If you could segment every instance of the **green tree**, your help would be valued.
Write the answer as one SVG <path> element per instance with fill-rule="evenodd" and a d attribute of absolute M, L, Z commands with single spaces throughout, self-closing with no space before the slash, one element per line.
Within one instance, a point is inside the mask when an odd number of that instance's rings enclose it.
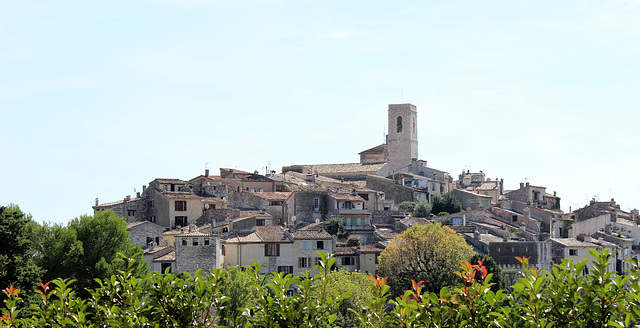
<path fill-rule="evenodd" d="M 430 214 L 432 210 L 431 204 L 426 200 L 419 200 L 421 201 L 417 202 L 412 212 L 412 216 L 417 217 L 429 217 Z"/>
<path fill-rule="evenodd" d="M 459 280 L 455 273 L 460 266 L 460 261 L 469 259 L 473 254 L 472 248 L 468 246 L 462 237 L 458 235 L 450 228 L 439 223 L 432 223 L 427 225 L 414 225 L 394 238 L 379 257 L 378 274 L 383 277 L 387 276 L 392 295 L 398 296 L 412 287 L 411 280 L 424 281 L 424 289 L 433 292 L 438 292 L 442 287 L 455 285 Z"/>
<path fill-rule="evenodd" d="M 69 231 L 67 237 L 70 244 L 75 246 L 74 252 L 58 252 L 58 263 L 72 263 L 77 262 L 71 275 L 60 278 L 75 278 L 80 291 L 95 285 L 94 279 L 106 279 L 117 272 L 119 264 L 113 262 L 119 252 L 130 258 L 135 260 L 132 271 L 135 276 L 141 276 L 148 272 L 148 266 L 142 255 L 142 248 L 130 242 L 126 228 L 126 222 L 111 211 L 99 211 L 93 216 L 84 215 L 69 222 L 68 227 Z M 71 254 L 80 257 L 74 260 L 68 259 Z M 74 233 L 78 242 L 73 242 L 72 237 Z"/>
<path fill-rule="evenodd" d="M 488 273 L 492 273 L 493 274 L 492 278 L 490 282 L 494 284 L 491 288 L 494 292 L 504 289 L 506 285 L 504 278 L 502 274 L 502 270 L 491 256 L 482 254 L 474 254 L 469 261 L 470 263 L 474 265 L 478 263 L 478 261 L 483 260 L 482 265 L 486 268 Z"/>
<path fill-rule="evenodd" d="M 29 290 L 33 290 L 40 279 L 42 272 L 41 268 L 34 262 L 32 238 L 28 227 L 32 222 L 30 215 L 26 215 L 15 205 L 10 205 L 6 207 L 0 207 L 0 288 L 2 289 L 12 285 L 19 288 Z"/>
<path fill-rule="evenodd" d="M 416 205 L 416 202 L 408 201 L 403 201 L 405 202 L 401 202 L 398 206 L 398 209 L 401 211 L 412 213 Z"/>
<path fill-rule="evenodd" d="M 36 263 L 44 270 L 42 280 L 46 282 L 51 281 L 57 278 L 69 278 L 74 277 L 80 261 L 84 253 L 82 242 L 77 239 L 75 230 L 59 224 L 51 224 L 45 222 L 42 226 L 34 222 L 31 226 L 33 234 L 37 238 L 34 240 L 35 258 Z"/>
<path fill-rule="evenodd" d="M 327 289 L 335 291 L 340 295 L 350 295 L 342 301 L 334 314 L 337 315 L 336 324 L 341 327 L 352 327 L 357 326 L 358 320 L 357 315 L 353 311 L 359 313 L 362 311 L 365 302 L 373 301 L 377 296 L 371 291 L 376 285 L 370 280 L 366 274 L 359 272 L 350 272 L 341 268 L 340 270 L 333 270 L 327 277 Z M 319 288 L 312 293 L 312 297 L 317 298 L 320 296 L 321 289 Z M 320 282 L 315 282 L 319 286 Z"/>
<path fill-rule="evenodd" d="M 239 327 L 242 323 L 241 313 L 244 308 L 250 307 L 251 301 L 259 296 L 258 289 L 254 288 L 258 283 L 252 275 L 247 272 L 242 270 L 236 266 L 226 269 L 221 275 L 221 292 L 229 299 L 224 303 L 224 307 L 220 312 L 220 317 L 225 318 L 223 324 L 232 327 Z"/>
<path fill-rule="evenodd" d="M 343 224 L 341 218 L 337 217 L 331 217 L 333 218 L 326 219 L 325 222 L 325 226 L 328 233 L 333 236 L 337 235 L 339 231 Z"/>
<path fill-rule="evenodd" d="M 445 212 L 451 214 L 461 212 L 462 208 L 462 205 L 452 193 L 447 193 L 442 197 L 437 196 L 439 195 L 434 196 L 432 204 L 432 212 L 438 214 Z"/>

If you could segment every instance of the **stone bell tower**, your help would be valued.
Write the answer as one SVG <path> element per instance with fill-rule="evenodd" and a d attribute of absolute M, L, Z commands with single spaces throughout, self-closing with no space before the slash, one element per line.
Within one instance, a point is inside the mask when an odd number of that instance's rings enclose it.
<path fill-rule="evenodd" d="M 395 172 L 399 172 L 409 166 L 413 160 L 418 160 L 417 119 L 417 110 L 416 105 L 408 104 L 390 104 L 388 108 L 388 132 L 387 136 L 388 154 L 388 159 Z"/>

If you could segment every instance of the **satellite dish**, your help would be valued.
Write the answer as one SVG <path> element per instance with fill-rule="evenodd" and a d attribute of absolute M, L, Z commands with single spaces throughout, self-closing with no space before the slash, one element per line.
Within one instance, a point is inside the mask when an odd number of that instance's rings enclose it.
<path fill-rule="evenodd" d="M 296 221 L 296 216 L 295 215 L 291 217 L 291 221 L 294 222 Z"/>
<path fill-rule="evenodd" d="M 209 209 L 210 205 L 208 204 L 204 204 L 204 209 L 207 210 Z"/>

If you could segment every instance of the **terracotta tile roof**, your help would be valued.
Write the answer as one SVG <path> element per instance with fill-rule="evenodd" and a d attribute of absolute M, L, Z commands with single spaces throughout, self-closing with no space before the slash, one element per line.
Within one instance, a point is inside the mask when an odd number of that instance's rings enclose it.
<path fill-rule="evenodd" d="M 337 194 L 333 194 L 329 196 L 337 200 L 346 201 L 359 202 L 363 202 L 365 201 L 362 197 L 357 195 L 355 196 L 354 196 L 350 194 L 343 193 L 339 193 Z"/>
<path fill-rule="evenodd" d="M 94 206 L 93 207 L 93 208 L 108 207 L 121 204 L 125 201 L 122 200 L 117 201 L 104 203 Z"/>
<path fill-rule="evenodd" d="M 287 199 L 291 194 L 291 192 L 256 192 L 252 194 L 254 195 L 268 200 L 281 200 L 283 201 Z"/>
<path fill-rule="evenodd" d="M 335 251 L 335 255 L 339 256 L 340 255 L 353 255 L 358 254 L 358 246 L 339 246 L 341 247 L 336 247 Z"/>
<path fill-rule="evenodd" d="M 479 190 L 492 190 L 497 189 L 499 188 L 499 184 L 498 181 L 486 181 L 476 188 Z"/>
<path fill-rule="evenodd" d="M 148 248 L 144 251 L 144 254 L 153 254 L 160 253 L 164 250 L 168 249 L 172 249 L 172 247 L 168 246 L 157 246 L 155 247 L 154 247 L 153 251 L 149 251 L 151 250 Z"/>
<path fill-rule="evenodd" d="M 375 229 L 375 233 L 381 237 L 381 238 L 389 240 L 394 238 L 398 233 L 395 232 L 391 229 L 383 227 L 384 228 L 377 228 Z"/>
<path fill-rule="evenodd" d="M 183 232 L 179 234 L 176 234 L 176 237 L 213 237 L 213 235 L 208 233 L 206 233 L 199 231 L 193 231 L 189 232 Z"/>
<path fill-rule="evenodd" d="M 180 180 L 181 179 L 165 178 L 161 178 L 154 180 L 162 184 L 186 184 L 186 181 Z"/>
<path fill-rule="evenodd" d="M 593 243 L 580 241 L 575 238 L 550 238 L 550 240 L 566 247 L 595 247 L 598 245 L 593 244 Z"/>
<path fill-rule="evenodd" d="M 293 242 L 286 232 L 283 227 L 279 226 L 257 226 L 255 232 L 247 233 L 236 233 L 226 238 L 225 241 L 227 243 L 267 243 L 271 242 L 284 243 L 289 243 Z"/>
<path fill-rule="evenodd" d="M 176 259 L 176 255 L 175 251 L 173 251 L 165 255 L 154 259 L 153 262 L 174 262 Z"/>
<path fill-rule="evenodd" d="M 324 222 L 323 221 L 316 223 L 312 223 L 302 228 L 298 229 L 298 231 L 303 230 L 316 230 L 323 229 L 324 227 Z"/>
<path fill-rule="evenodd" d="M 376 173 L 382 169 L 387 163 L 372 164 L 350 163 L 344 164 L 330 164 L 308 165 L 302 165 L 312 173 L 318 172 L 319 175 L 327 174 L 350 173 L 368 173 L 372 174 Z"/>
<path fill-rule="evenodd" d="M 368 245 L 364 246 L 361 246 L 360 248 L 360 252 L 363 253 L 380 253 L 385 249 L 380 245 Z"/>
<path fill-rule="evenodd" d="M 321 239 L 332 239 L 332 236 L 330 234 L 323 230 L 298 230 L 294 232 L 293 231 L 294 238 L 297 239 L 316 239 L 314 240 Z"/>
<path fill-rule="evenodd" d="M 127 222 L 126 230 L 128 230 L 134 227 L 147 223 L 149 221 L 134 221 L 132 222 Z"/>
<path fill-rule="evenodd" d="M 387 149 L 388 148 L 387 144 L 382 144 L 366 150 L 365 150 L 359 153 L 359 154 L 370 153 L 384 153 Z"/>
<path fill-rule="evenodd" d="M 203 197 L 194 194 L 189 192 L 167 192 L 161 194 L 163 195 L 169 199 L 202 199 Z"/>

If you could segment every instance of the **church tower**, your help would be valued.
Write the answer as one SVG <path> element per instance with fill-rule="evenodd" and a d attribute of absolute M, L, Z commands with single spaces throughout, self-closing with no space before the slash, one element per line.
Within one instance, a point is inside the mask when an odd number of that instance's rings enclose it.
<path fill-rule="evenodd" d="M 395 172 L 399 172 L 409 166 L 413 160 L 418 160 L 417 119 L 417 110 L 416 105 L 408 104 L 390 104 L 388 108 L 388 132 L 387 136 L 388 154 L 388 159 Z"/>

